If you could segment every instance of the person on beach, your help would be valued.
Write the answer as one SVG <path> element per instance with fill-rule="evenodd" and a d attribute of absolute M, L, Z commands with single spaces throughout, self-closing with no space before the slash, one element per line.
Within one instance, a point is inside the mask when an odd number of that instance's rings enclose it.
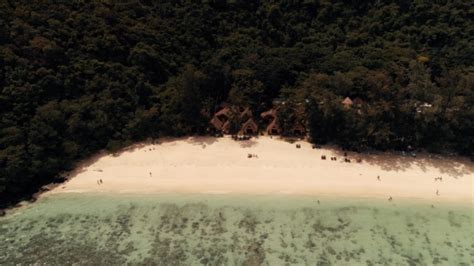
<path fill-rule="evenodd" d="M 103 182 L 101 178 L 100 180 L 100 184 L 104 183 Z"/>
<path fill-rule="evenodd" d="M 380 181 L 381 181 L 380 176 L 377 176 L 377 180 Z"/>
<path fill-rule="evenodd" d="M 392 201 L 394 199 L 390 196 L 388 200 L 388 201 Z"/>
<path fill-rule="evenodd" d="M 152 177 L 152 172 L 149 172 L 150 177 Z"/>

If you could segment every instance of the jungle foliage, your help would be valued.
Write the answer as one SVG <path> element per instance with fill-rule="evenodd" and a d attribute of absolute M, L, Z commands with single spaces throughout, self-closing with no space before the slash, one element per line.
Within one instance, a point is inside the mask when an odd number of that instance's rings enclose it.
<path fill-rule="evenodd" d="M 280 98 L 295 104 L 304 103 L 312 141 L 320 143 L 331 142 L 350 148 L 405 149 L 409 146 L 435 151 L 453 151 L 472 156 L 474 148 L 474 43 L 473 4 L 467 0 L 410 1 L 404 0 L 181 0 L 54 1 L 2 0 L 0 6 L 0 200 L 2 205 L 35 191 L 43 184 L 53 181 L 61 171 L 72 168 L 75 162 L 105 148 L 112 151 L 136 141 L 168 135 L 205 134 L 209 119 L 219 103 L 226 102 L 251 106 L 256 114 L 270 107 L 273 99 Z M 347 96 L 363 100 L 361 107 L 344 109 L 340 102 Z"/>

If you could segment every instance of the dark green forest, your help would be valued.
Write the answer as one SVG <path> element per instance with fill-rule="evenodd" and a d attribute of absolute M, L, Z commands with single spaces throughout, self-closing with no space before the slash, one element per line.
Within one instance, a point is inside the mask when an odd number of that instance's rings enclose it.
<path fill-rule="evenodd" d="M 474 149 L 474 3 L 468 0 L 229 0 L 150 0 L 56 1 L 0 0 L 0 205 L 5 206 L 37 191 L 40 186 L 61 179 L 58 173 L 72 168 L 77 161 L 103 149 L 113 151 L 137 141 L 171 135 L 176 136 L 206 134 L 209 119 L 222 102 L 251 107 L 257 113 L 268 109 L 275 98 L 284 99 L 291 105 L 304 103 L 310 138 L 315 143 L 333 143 L 349 149 L 405 150 L 408 146 L 433 152 L 454 152 L 472 157 Z M 364 102 L 358 108 L 344 109 L 340 102 L 346 97 L 359 98 Z"/>

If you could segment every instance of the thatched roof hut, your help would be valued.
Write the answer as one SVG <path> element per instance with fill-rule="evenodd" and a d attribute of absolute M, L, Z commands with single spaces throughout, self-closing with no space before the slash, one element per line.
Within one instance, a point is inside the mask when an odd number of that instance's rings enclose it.
<path fill-rule="evenodd" d="M 218 116 L 214 116 L 210 121 L 210 124 L 217 130 L 221 130 L 223 125 L 223 122 L 218 118 L 216 117 Z"/>
<path fill-rule="evenodd" d="M 273 108 L 269 110 L 262 113 L 261 114 L 262 119 L 263 119 L 268 122 L 268 124 L 266 128 L 266 133 L 269 135 L 276 135 L 281 133 L 281 129 L 277 121 L 277 109 Z"/>
<path fill-rule="evenodd" d="M 243 134 L 256 134 L 258 129 L 258 126 L 252 118 L 250 118 L 242 125 L 241 132 Z"/>
<path fill-rule="evenodd" d="M 223 124 L 222 129 L 221 127 L 222 133 L 227 134 L 229 134 L 231 130 L 231 121 L 229 120 L 224 123 Z"/>
<path fill-rule="evenodd" d="M 353 105 L 353 101 L 348 97 L 346 97 L 342 102 L 342 103 L 344 106 L 344 107 L 348 108 L 352 106 Z"/>
<path fill-rule="evenodd" d="M 266 133 L 269 135 L 277 135 L 281 133 L 281 129 L 278 124 L 277 119 L 275 119 L 267 126 L 266 131 Z"/>
<path fill-rule="evenodd" d="M 215 113 L 214 117 L 216 117 L 222 122 L 223 122 L 227 121 L 230 117 L 232 113 L 232 109 L 229 107 L 225 107 Z"/>
<path fill-rule="evenodd" d="M 214 114 L 214 115 L 210 121 L 210 123 L 212 126 L 211 130 L 215 130 L 219 131 L 223 130 L 223 127 L 226 122 L 230 119 L 232 111 L 231 108 L 227 107 L 224 107 Z"/>
<path fill-rule="evenodd" d="M 245 108 L 234 106 L 225 106 L 214 114 L 213 118 L 209 121 L 212 127 L 210 130 L 215 130 L 220 131 L 225 134 L 235 133 L 236 129 L 240 127 L 243 128 L 246 124 L 246 129 L 256 133 L 256 123 L 252 119 L 253 116 L 250 108 Z M 240 126 L 241 121 L 247 121 Z"/>
<path fill-rule="evenodd" d="M 292 129 L 292 134 L 296 135 L 297 136 L 302 136 L 306 134 L 306 130 L 304 126 L 301 122 L 297 121 L 296 121 L 293 126 Z"/>
<path fill-rule="evenodd" d="M 277 117 L 277 110 L 273 108 L 265 112 L 261 113 L 261 116 L 264 120 L 271 121 L 275 120 Z"/>

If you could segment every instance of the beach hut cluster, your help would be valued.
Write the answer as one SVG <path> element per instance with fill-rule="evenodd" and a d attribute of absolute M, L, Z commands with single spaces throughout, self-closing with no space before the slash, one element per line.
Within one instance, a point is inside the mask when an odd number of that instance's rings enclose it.
<path fill-rule="evenodd" d="M 210 121 L 211 126 L 210 130 L 216 133 L 229 134 L 237 133 L 243 135 L 253 135 L 258 133 L 258 125 L 255 121 L 252 112 L 250 108 L 244 108 L 232 106 L 225 106 L 215 113 Z"/>
<path fill-rule="evenodd" d="M 302 137 L 306 135 L 306 129 L 304 125 L 304 113 L 298 110 L 292 110 L 294 118 L 290 123 L 288 132 L 283 132 L 279 118 L 278 113 L 281 110 L 277 107 L 261 113 L 261 117 L 265 125 L 266 123 L 265 132 L 268 135 L 280 135 L 284 134 L 292 136 Z"/>
<path fill-rule="evenodd" d="M 304 118 L 301 112 L 295 112 L 296 119 L 293 119 L 288 127 L 290 128 L 289 132 L 283 132 L 278 114 L 280 108 L 274 107 L 261 113 L 259 118 L 254 117 L 252 110 L 248 107 L 245 108 L 232 106 L 224 106 L 214 114 L 210 122 L 210 131 L 215 133 L 226 134 L 253 135 L 260 134 L 258 133 L 269 135 L 283 135 L 283 134 L 300 137 L 304 137 L 306 134 L 306 129 L 304 125 Z"/>
<path fill-rule="evenodd" d="M 302 137 L 306 136 L 307 132 L 305 125 L 305 116 L 302 103 L 296 103 L 294 108 L 288 109 L 284 100 L 274 100 L 273 107 L 261 113 L 259 117 L 255 117 L 251 107 L 246 107 L 227 105 L 223 105 L 215 112 L 210 121 L 209 131 L 216 134 L 251 135 L 261 134 L 270 135 L 281 135 L 298 137 Z M 363 100 L 357 97 L 354 98 L 346 97 L 340 102 L 346 110 L 353 108 L 360 110 L 364 103 Z M 290 113 L 291 119 L 281 121 L 280 112 Z"/>

